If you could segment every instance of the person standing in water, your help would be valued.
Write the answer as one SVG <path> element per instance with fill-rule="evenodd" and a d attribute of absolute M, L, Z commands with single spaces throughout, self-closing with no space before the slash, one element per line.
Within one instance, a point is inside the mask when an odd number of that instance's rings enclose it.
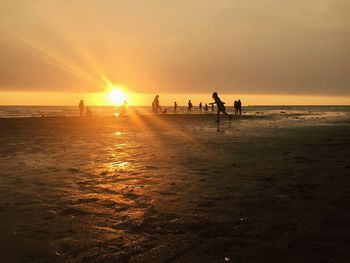
<path fill-rule="evenodd" d="M 123 101 L 122 110 L 122 114 L 126 114 L 127 112 L 127 101 L 125 100 Z"/>
<path fill-rule="evenodd" d="M 236 116 L 238 113 L 238 101 L 235 100 L 234 103 L 234 110 Z"/>
<path fill-rule="evenodd" d="M 188 104 L 188 108 L 187 113 L 190 113 L 193 106 L 191 100 L 189 100 Z"/>
<path fill-rule="evenodd" d="M 84 101 L 82 100 L 80 100 L 79 105 L 78 104 L 80 112 L 80 116 L 83 116 L 84 112 L 85 104 L 84 106 Z"/>
<path fill-rule="evenodd" d="M 159 109 L 160 111 L 159 100 L 159 95 L 156 95 L 152 103 L 153 111 L 154 113 L 158 114 Z"/>
<path fill-rule="evenodd" d="M 208 111 L 208 107 L 207 102 L 204 107 L 205 112 L 207 113 Z"/>
<path fill-rule="evenodd" d="M 221 101 L 221 100 L 218 95 L 217 92 L 215 92 L 212 94 L 212 98 L 213 98 L 215 102 L 211 104 L 214 105 L 212 104 L 217 104 L 218 109 L 217 116 L 217 121 L 219 124 L 220 120 L 220 114 L 221 112 L 227 116 L 228 116 L 230 121 L 231 121 L 232 117 L 226 112 L 226 109 L 224 105 L 225 103 Z"/>
<path fill-rule="evenodd" d="M 174 113 L 177 113 L 177 102 L 175 100 L 174 105 Z"/>
<path fill-rule="evenodd" d="M 202 110 L 202 102 L 200 102 L 199 107 L 200 113 Z"/>
<path fill-rule="evenodd" d="M 237 103 L 237 106 L 239 115 L 243 114 L 242 113 L 242 104 L 240 98 Z"/>

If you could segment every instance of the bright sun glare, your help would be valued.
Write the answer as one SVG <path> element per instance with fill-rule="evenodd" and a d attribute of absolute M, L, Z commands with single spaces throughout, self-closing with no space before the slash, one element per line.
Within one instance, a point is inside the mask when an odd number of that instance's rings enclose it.
<path fill-rule="evenodd" d="M 121 89 L 117 88 L 114 88 L 109 92 L 108 97 L 109 101 L 115 105 L 119 106 L 123 105 L 124 101 L 128 100 L 126 95 Z"/>
<path fill-rule="evenodd" d="M 116 106 L 120 106 L 124 104 L 127 100 L 127 94 L 124 90 L 124 86 L 118 85 L 114 85 L 106 76 L 102 76 L 103 81 L 104 80 L 106 87 L 109 91 L 107 95 L 108 101 L 114 105 Z"/>

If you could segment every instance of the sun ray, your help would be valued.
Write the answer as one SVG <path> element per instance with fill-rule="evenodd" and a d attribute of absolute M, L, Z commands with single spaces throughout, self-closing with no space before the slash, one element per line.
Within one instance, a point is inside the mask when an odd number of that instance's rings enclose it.
<path fill-rule="evenodd" d="M 196 148 L 200 149 L 200 152 L 205 153 L 205 155 L 209 156 L 213 155 L 214 156 L 216 155 L 215 151 L 213 151 L 204 145 L 195 141 L 193 136 L 187 132 L 184 131 L 173 126 L 172 125 L 172 124 L 167 121 L 163 120 L 161 115 L 152 115 L 148 117 L 144 116 L 146 117 L 150 125 L 161 127 L 165 130 L 174 132 L 172 134 L 174 138 L 174 140 L 178 141 L 180 143 L 189 143 L 193 144 Z"/>
<path fill-rule="evenodd" d="M 9 35 L 18 41 L 18 42 L 23 44 L 27 47 L 35 51 L 39 54 L 38 58 L 44 61 L 49 64 L 58 68 L 85 81 L 91 82 L 97 86 L 101 85 L 100 79 L 93 76 L 82 66 L 73 61 L 66 55 L 58 50 L 53 48 L 36 38 L 32 35 L 27 34 L 20 30 L 14 25 L 4 21 L 0 23 L 1 28 Z"/>

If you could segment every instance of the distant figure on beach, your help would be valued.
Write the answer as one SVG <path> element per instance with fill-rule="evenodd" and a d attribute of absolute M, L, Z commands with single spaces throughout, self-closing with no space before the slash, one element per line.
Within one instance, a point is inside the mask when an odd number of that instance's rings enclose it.
<path fill-rule="evenodd" d="M 174 113 L 178 112 L 177 111 L 177 105 L 178 107 L 176 100 L 174 103 Z"/>
<path fill-rule="evenodd" d="M 193 106 L 191 100 L 189 100 L 188 104 L 188 108 L 187 113 L 190 113 Z"/>
<path fill-rule="evenodd" d="M 86 117 L 91 117 L 92 116 L 92 112 L 90 108 L 88 107 L 87 106 L 85 111 Z"/>
<path fill-rule="evenodd" d="M 156 95 L 152 103 L 152 107 L 153 113 L 159 114 L 158 113 L 160 110 L 159 99 L 159 95 Z"/>
<path fill-rule="evenodd" d="M 199 110 L 201 113 L 202 109 L 202 102 L 200 102 L 199 106 Z"/>
<path fill-rule="evenodd" d="M 122 113 L 125 114 L 127 113 L 127 102 L 125 99 L 123 102 Z"/>
<path fill-rule="evenodd" d="M 243 114 L 242 113 L 242 104 L 240 98 L 237 103 L 237 106 L 239 115 Z"/>
<path fill-rule="evenodd" d="M 236 116 L 238 113 L 238 101 L 235 100 L 234 103 L 234 109 Z"/>
<path fill-rule="evenodd" d="M 84 106 L 84 101 L 82 100 L 80 100 L 79 104 L 80 116 L 83 116 L 85 105 Z"/>
<path fill-rule="evenodd" d="M 225 103 L 221 101 L 221 100 L 218 95 L 217 92 L 215 92 L 212 94 L 212 98 L 213 98 L 215 102 L 211 105 L 216 104 L 217 104 L 218 109 L 217 116 L 218 117 L 217 121 L 219 124 L 220 120 L 220 114 L 221 112 L 227 116 L 228 116 L 230 121 L 231 121 L 232 117 L 226 112 L 226 109 L 224 105 Z"/>
<path fill-rule="evenodd" d="M 204 107 L 205 112 L 207 113 L 208 111 L 208 107 L 207 102 Z"/>

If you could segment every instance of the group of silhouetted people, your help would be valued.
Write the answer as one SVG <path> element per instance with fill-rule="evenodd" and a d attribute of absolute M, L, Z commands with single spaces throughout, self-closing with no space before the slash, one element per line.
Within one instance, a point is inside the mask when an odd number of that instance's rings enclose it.
<path fill-rule="evenodd" d="M 192 100 L 189 100 L 187 109 L 187 113 L 191 113 L 192 111 L 193 105 L 191 101 Z M 174 103 L 174 113 L 177 113 L 177 109 L 178 105 L 176 101 Z M 202 111 L 203 105 L 202 107 L 202 102 L 200 102 L 199 107 L 199 111 L 202 112 Z M 208 110 L 208 105 L 206 104 L 205 103 L 204 110 L 205 111 L 207 112 Z"/>
<path fill-rule="evenodd" d="M 234 109 L 236 116 L 237 114 L 241 115 L 242 113 L 242 104 L 240 98 L 238 101 L 234 101 Z"/>
<path fill-rule="evenodd" d="M 208 104 L 211 105 L 211 111 L 214 111 L 214 105 L 217 104 L 217 122 L 220 122 L 220 115 L 221 113 L 229 117 L 230 122 L 233 117 L 226 112 L 225 102 L 220 99 L 217 92 L 213 92 L 212 97 L 215 101 Z M 156 95 L 152 103 L 152 112 L 156 114 L 160 113 L 167 114 L 167 109 L 161 110 L 159 99 L 159 95 Z M 89 117 L 92 116 L 92 112 L 89 107 L 85 107 L 84 101 L 80 100 L 78 107 L 80 112 L 80 116 L 84 116 L 84 109 L 85 111 L 85 116 Z M 234 101 L 234 111 L 237 116 L 237 114 L 242 115 L 242 103 L 240 99 L 238 101 Z M 202 107 L 206 113 L 209 109 L 207 102 L 204 107 L 203 106 L 201 101 L 199 104 L 199 111 L 202 112 Z M 193 104 L 190 99 L 188 102 L 187 113 L 192 113 Z M 127 102 L 124 100 L 123 107 L 123 112 L 121 113 L 126 113 Z M 177 109 L 178 105 L 176 101 L 174 103 L 174 113 L 177 113 Z"/>
<path fill-rule="evenodd" d="M 81 99 L 78 105 L 81 118 L 83 115 L 84 117 L 84 111 L 86 117 L 91 117 L 93 115 L 91 110 L 90 108 L 85 106 L 84 100 Z M 121 114 L 126 114 L 127 112 L 127 101 L 125 100 L 124 99 L 120 113 Z"/>
<path fill-rule="evenodd" d="M 152 103 L 152 112 L 156 114 L 160 113 L 163 114 L 167 114 L 167 109 L 164 109 L 162 112 L 161 107 L 159 101 L 159 95 L 156 95 Z M 176 109 L 175 110 L 176 112 Z"/>
<path fill-rule="evenodd" d="M 214 111 L 214 105 L 216 104 L 218 108 L 218 116 L 221 112 L 224 114 L 230 117 L 230 121 L 232 117 L 226 112 L 226 107 L 224 106 L 225 102 L 222 102 L 220 98 L 218 96 L 217 92 L 215 92 L 212 95 L 214 102 L 208 104 L 212 106 L 211 107 L 211 111 Z M 167 110 L 161 111 L 161 107 L 159 104 L 159 95 L 156 95 L 152 103 L 152 112 L 156 114 L 160 113 L 165 114 L 167 113 Z M 238 101 L 234 101 L 234 108 L 235 114 L 237 114 L 241 115 L 242 113 L 242 104 L 240 98 Z M 203 108 L 206 113 L 207 111 L 208 113 L 209 107 L 207 103 L 203 106 L 202 102 L 200 102 L 199 105 L 199 110 L 201 113 Z M 192 111 L 193 105 L 190 99 L 188 102 L 187 113 L 191 113 Z M 175 101 L 174 100 L 173 109 L 174 113 L 177 113 L 178 105 L 179 104 Z"/>
<path fill-rule="evenodd" d="M 221 113 L 225 115 L 230 118 L 229 119 L 231 122 L 232 118 L 233 117 L 226 112 L 225 102 L 221 101 L 219 97 L 217 92 L 215 92 L 212 95 L 214 102 L 208 104 L 211 105 L 211 111 L 214 111 L 214 106 L 216 103 L 217 107 L 217 118 L 218 116 L 217 122 L 221 121 L 220 120 L 220 115 Z M 152 103 L 152 112 L 156 114 L 160 113 L 165 114 L 168 112 L 166 110 L 162 111 L 161 112 L 161 108 L 159 104 L 159 95 L 156 95 Z M 240 99 L 238 101 L 234 101 L 234 108 L 235 114 L 237 114 L 241 115 L 242 113 L 242 103 Z M 203 106 L 202 102 L 200 102 L 199 105 L 199 111 L 202 112 L 203 107 L 205 112 L 208 112 L 209 108 L 207 102 L 204 107 Z M 187 113 L 191 113 L 192 111 L 193 105 L 190 99 L 188 102 Z M 174 105 L 174 113 L 177 113 L 178 104 L 175 100 Z"/>
<path fill-rule="evenodd" d="M 214 102 L 208 104 L 211 105 L 211 111 L 214 111 L 214 106 L 216 103 L 218 109 L 217 113 L 218 117 L 218 122 L 220 119 L 220 113 L 222 113 L 227 116 L 228 116 L 231 121 L 232 118 L 233 117 L 226 112 L 225 102 L 221 101 L 219 97 L 217 92 L 215 92 L 212 95 Z M 161 108 L 159 100 L 159 95 L 156 95 L 152 103 L 152 112 L 156 114 L 160 113 L 165 114 L 167 113 L 167 109 L 161 110 Z M 92 116 L 92 112 L 90 108 L 89 107 L 85 107 L 84 101 L 80 100 L 78 107 L 80 112 L 80 116 L 84 116 L 84 109 L 85 111 L 85 116 L 89 117 Z M 238 101 L 234 101 L 234 108 L 235 114 L 237 114 L 241 115 L 242 113 L 242 104 L 240 98 Z M 202 112 L 202 107 L 206 113 L 209 109 L 207 102 L 203 108 L 203 105 L 201 101 L 199 104 L 199 111 Z M 190 99 L 188 102 L 187 113 L 191 113 L 192 111 L 193 105 Z M 123 113 L 127 112 L 126 111 L 127 103 L 124 99 L 123 108 Z M 174 113 L 177 113 L 178 104 L 175 100 L 174 105 Z"/>

